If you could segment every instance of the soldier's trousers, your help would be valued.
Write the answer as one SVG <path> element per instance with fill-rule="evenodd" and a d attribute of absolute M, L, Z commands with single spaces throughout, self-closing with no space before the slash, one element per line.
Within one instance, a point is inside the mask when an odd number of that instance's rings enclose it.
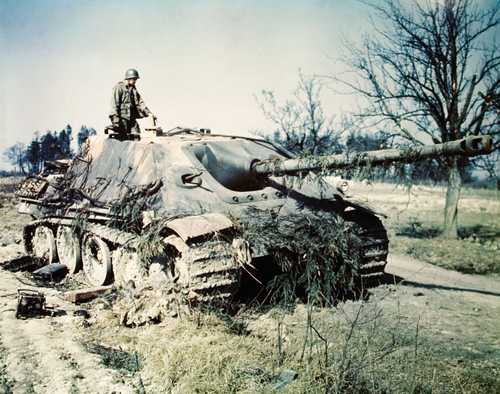
<path fill-rule="evenodd" d="M 140 133 L 140 129 L 138 124 L 135 118 L 133 118 L 129 120 L 127 119 L 120 119 L 118 126 L 118 132 L 121 134 L 132 134 L 130 133 L 138 134 Z"/>

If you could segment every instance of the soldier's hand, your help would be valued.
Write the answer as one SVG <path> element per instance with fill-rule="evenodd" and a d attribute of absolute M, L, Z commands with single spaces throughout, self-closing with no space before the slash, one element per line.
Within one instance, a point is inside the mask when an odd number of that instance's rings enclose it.
<path fill-rule="evenodd" d="M 111 118 L 112 124 L 116 126 L 119 125 L 120 121 L 120 118 L 119 117 L 115 115 L 116 116 L 112 116 Z"/>

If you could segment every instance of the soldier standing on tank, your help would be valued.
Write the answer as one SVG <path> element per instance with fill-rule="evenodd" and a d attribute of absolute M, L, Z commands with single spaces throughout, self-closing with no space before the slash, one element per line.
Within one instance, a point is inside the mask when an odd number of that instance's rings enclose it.
<path fill-rule="evenodd" d="M 136 82 L 139 77 L 138 71 L 134 69 L 127 69 L 124 80 L 117 83 L 113 89 L 111 104 L 110 118 L 115 130 L 121 134 L 128 134 L 132 133 L 139 134 L 140 130 L 136 119 L 152 116 L 154 121 L 156 118 L 146 106 L 135 86 Z"/>

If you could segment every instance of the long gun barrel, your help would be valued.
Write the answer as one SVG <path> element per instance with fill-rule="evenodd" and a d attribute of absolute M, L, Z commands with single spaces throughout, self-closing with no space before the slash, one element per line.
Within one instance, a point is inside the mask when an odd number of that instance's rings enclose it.
<path fill-rule="evenodd" d="M 399 149 L 389 149 L 369 151 L 358 153 L 347 153 L 341 154 L 289 159 L 274 159 L 258 161 L 254 162 L 251 169 L 253 173 L 261 175 L 278 175 L 293 174 L 298 172 L 307 171 L 350 168 L 362 166 L 367 166 L 397 162 L 411 163 L 428 158 L 456 156 L 476 156 L 490 153 L 492 149 L 492 138 L 488 135 L 481 136 L 471 136 L 458 140 L 451 141 L 439 144 L 425 145 Z"/>

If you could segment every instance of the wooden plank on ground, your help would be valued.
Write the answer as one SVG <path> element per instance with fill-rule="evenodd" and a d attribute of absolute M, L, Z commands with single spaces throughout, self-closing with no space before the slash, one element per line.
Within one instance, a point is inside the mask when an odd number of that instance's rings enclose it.
<path fill-rule="evenodd" d="M 91 288 L 74 290 L 72 291 L 65 292 L 63 296 L 68 301 L 74 303 L 78 303 L 91 300 L 107 293 L 112 289 L 112 285 L 107 286 L 103 286 Z"/>

